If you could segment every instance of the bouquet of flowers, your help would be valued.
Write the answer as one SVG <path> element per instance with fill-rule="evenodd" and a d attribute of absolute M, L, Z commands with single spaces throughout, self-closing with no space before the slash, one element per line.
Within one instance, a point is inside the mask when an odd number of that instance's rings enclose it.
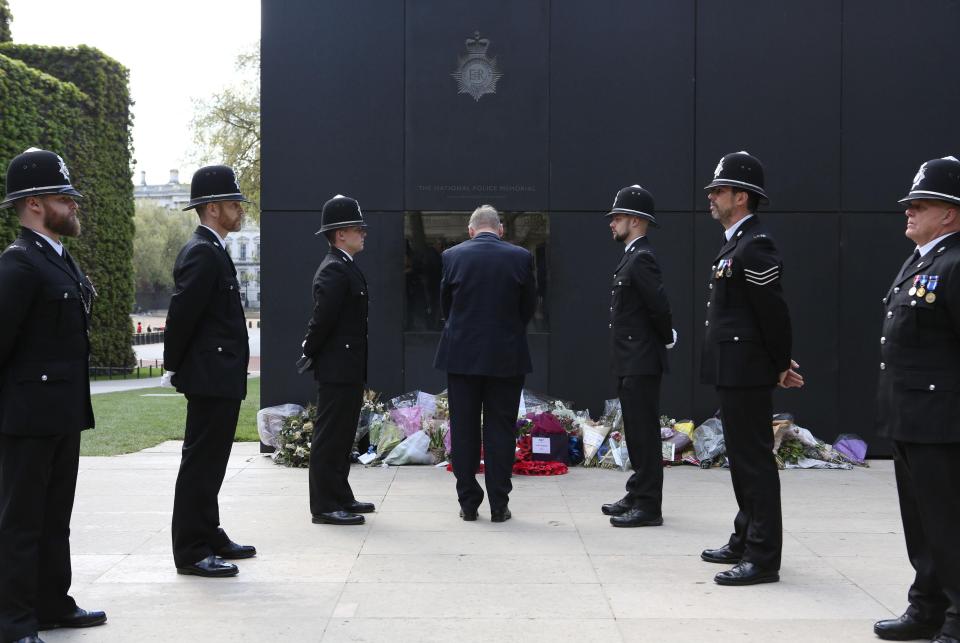
<path fill-rule="evenodd" d="M 383 422 L 386 411 L 386 405 L 380 399 L 380 394 L 370 389 L 365 389 L 363 396 L 363 401 L 359 418 L 357 430 L 354 442 L 354 451 L 356 451 L 358 443 L 365 435 L 370 434 L 370 444 L 375 444 L 379 439 L 379 432 Z"/>
<path fill-rule="evenodd" d="M 308 466 L 310 457 L 311 441 L 314 427 L 312 419 L 315 413 L 315 407 L 310 406 L 301 413 L 284 418 L 282 426 L 277 436 L 277 448 L 273 455 L 274 462 L 285 466 L 302 468 Z"/>

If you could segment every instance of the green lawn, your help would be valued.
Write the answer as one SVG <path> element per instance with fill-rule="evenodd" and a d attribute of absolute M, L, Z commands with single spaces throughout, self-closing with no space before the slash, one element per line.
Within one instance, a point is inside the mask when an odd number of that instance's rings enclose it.
<path fill-rule="evenodd" d="M 183 440 L 186 411 L 186 399 L 170 388 L 150 388 L 124 392 L 99 394 L 92 396 L 96 428 L 82 433 L 81 456 L 103 456 L 134 452 L 153 446 L 167 440 Z M 256 415 L 260 407 L 260 378 L 255 378 L 248 381 L 248 394 L 241 407 L 235 441 L 259 441 L 256 423 Z M 149 397 L 145 395 L 163 395 L 160 397 Z"/>

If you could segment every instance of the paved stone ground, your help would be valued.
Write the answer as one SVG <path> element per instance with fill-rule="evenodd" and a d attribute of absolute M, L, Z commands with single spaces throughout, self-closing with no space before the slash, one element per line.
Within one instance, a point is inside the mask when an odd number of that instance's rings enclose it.
<path fill-rule="evenodd" d="M 221 495 L 221 516 L 228 533 L 238 542 L 256 544 L 261 555 L 240 563 L 241 575 L 230 580 L 177 576 L 170 551 L 169 521 L 180 443 L 170 442 L 140 453 L 108 458 L 82 458 L 73 525 L 74 594 L 82 607 L 107 610 L 110 622 L 100 628 L 42 633 L 45 641 L 487 641 L 511 639 L 527 641 L 874 641 L 872 621 L 901 613 L 912 576 L 902 539 L 891 462 L 881 461 L 854 471 L 782 471 L 786 532 L 781 583 L 741 588 L 721 588 L 710 580 L 723 567 L 699 561 L 699 550 L 725 542 L 736 508 L 727 471 L 679 467 L 665 471 L 664 527 L 615 530 L 599 512 L 600 504 L 621 496 L 625 473 L 577 468 L 564 477 L 514 479 L 511 522 L 492 524 L 485 506 L 477 523 L 465 523 L 458 518 L 452 474 L 430 467 L 354 468 L 350 476 L 358 498 L 379 504 L 364 527 L 311 525 L 307 499 L 307 471 L 277 467 L 251 444 L 236 444 Z"/>

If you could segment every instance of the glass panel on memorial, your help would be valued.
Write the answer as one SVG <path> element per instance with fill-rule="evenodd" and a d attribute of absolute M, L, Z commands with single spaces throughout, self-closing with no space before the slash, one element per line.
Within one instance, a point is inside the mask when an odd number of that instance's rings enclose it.
<path fill-rule="evenodd" d="M 443 251 L 469 238 L 467 230 L 470 213 L 408 212 L 405 216 L 405 312 L 404 331 L 441 331 L 441 327 L 439 300 L 442 265 L 441 256 Z M 536 310 L 528 330 L 543 332 L 550 330 L 547 316 L 549 219 L 547 213 L 533 212 L 500 212 L 504 230 L 504 240 L 529 250 L 533 254 L 537 294 Z"/>

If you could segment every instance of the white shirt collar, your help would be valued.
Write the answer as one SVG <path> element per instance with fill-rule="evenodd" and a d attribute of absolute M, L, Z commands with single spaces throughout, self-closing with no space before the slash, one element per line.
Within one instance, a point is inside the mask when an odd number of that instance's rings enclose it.
<path fill-rule="evenodd" d="M 199 224 L 208 230 L 214 234 L 214 235 L 219 241 L 222 248 L 226 249 L 225 241 L 223 237 L 222 237 L 212 228 L 203 224 Z"/>
<path fill-rule="evenodd" d="M 32 230 L 37 234 L 47 241 L 52 248 L 56 251 L 58 255 L 63 256 L 63 247 L 62 243 L 55 241 L 51 238 L 35 230 Z"/>
<path fill-rule="evenodd" d="M 920 257 L 923 257 L 929 253 L 935 246 L 948 237 L 956 232 L 950 232 L 935 239 L 922 246 L 918 246 L 917 249 L 919 252 Z"/>
<path fill-rule="evenodd" d="M 334 246 L 337 250 L 343 254 L 346 258 L 352 262 L 353 258 L 351 254 L 345 250 L 341 248 Z"/>
<path fill-rule="evenodd" d="M 724 233 L 728 242 L 731 240 L 738 229 L 747 221 L 754 216 L 752 213 L 741 219 L 736 223 L 724 232 Z"/>
<path fill-rule="evenodd" d="M 645 238 L 645 235 L 642 235 L 636 238 L 628 244 L 626 246 L 623 253 L 627 253 L 634 244 L 641 239 Z"/>

